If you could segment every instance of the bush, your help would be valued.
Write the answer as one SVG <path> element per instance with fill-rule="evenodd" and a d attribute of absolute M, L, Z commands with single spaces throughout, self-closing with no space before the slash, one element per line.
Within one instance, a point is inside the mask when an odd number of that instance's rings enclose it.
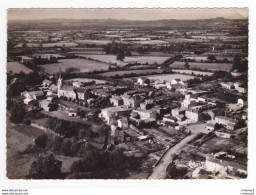
<path fill-rule="evenodd" d="M 61 170 L 62 162 L 54 158 L 53 154 L 52 154 L 44 156 L 42 155 L 41 155 L 32 162 L 29 172 L 28 178 L 31 179 L 60 179 L 61 177 Z"/>
<path fill-rule="evenodd" d="M 23 123 L 27 125 L 30 125 L 31 123 L 31 121 L 29 119 L 25 118 L 24 120 L 23 118 Z"/>
<path fill-rule="evenodd" d="M 35 140 L 35 145 L 41 147 L 41 148 L 45 148 L 47 143 L 47 139 L 48 139 L 47 135 L 43 134 L 39 135 Z"/>

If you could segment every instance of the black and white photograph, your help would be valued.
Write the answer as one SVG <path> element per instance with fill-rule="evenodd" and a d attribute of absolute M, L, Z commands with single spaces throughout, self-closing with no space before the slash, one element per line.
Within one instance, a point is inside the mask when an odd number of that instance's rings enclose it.
<path fill-rule="evenodd" d="M 2 131 L 5 131 L 5 154 L 2 155 L 6 164 L 4 177 L 8 181 L 74 181 L 85 182 L 93 180 L 94 182 L 111 180 L 118 181 L 181 181 L 216 181 L 229 182 L 236 181 L 246 182 L 252 172 L 248 167 L 250 163 L 249 153 L 255 153 L 255 146 L 249 146 L 250 131 L 255 131 L 249 120 L 252 99 L 247 95 L 255 92 L 249 86 L 251 66 L 249 47 L 249 25 L 252 19 L 249 15 L 249 7 L 232 7 L 138 8 L 93 8 L 9 7 L 6 11 L 6 31 L 5 63 L 1 66 L 5 83 L 1 86 L 6 93 L 2 95 L 2 103 L 6 105 L 2 112 Z M 244 186 L 236 194 L 254 194 L 254 189 L 252 185 Z M 25 186 L 19 193 L 23 195 L 30 194 Z M 13 192 L 7 189 L 1 193 L 9 195 Z"/>
<path fill-rule="evenodd" d="M 247 125 L 248 105 L 247 101 L 248 87 L 248 9 L 229 8 L 231 9 L 49 9 L 8 9 L 7 86 L 7 178 L 12 179 L 242 179 L 247 177 L 247 140 L 248 130 Z"/>

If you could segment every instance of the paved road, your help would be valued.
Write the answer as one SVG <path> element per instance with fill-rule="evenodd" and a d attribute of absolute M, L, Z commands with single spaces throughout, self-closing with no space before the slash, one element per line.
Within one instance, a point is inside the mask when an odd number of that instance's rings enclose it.
<path fill-rule="evenodd" d="M 173 154 L 177 153 L 190 141 L 194 139 L 197 135 L 203 131 L 203 126 L 204 128 L 205 124 L 194 124 L 190 126 L 187 128 L 191 130 L 191 134 L 186 137 L 173 147 L 169 149 L 169 150 L 164 156 L 158 165 L 154 168 L 153 172 L 149 177 L 148 179 L 165 179 L 167 176 L 166 167 L 172 162 L 172 158 Z"/>

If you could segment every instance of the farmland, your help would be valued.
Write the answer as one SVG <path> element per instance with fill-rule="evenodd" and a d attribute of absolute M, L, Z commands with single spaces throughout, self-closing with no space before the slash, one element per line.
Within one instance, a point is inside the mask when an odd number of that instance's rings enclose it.
<path fill-rule="evenodd" d="M 232 68 L 233 64 L 231 63 L 205 63 L 189 62 L 189 65 L 190 69 L 204 70 L 213 71 L 223 71 L 230 72 Z M 176 61 L 169 66 L 172 68 L 184 68 L 184 66 L 185 62 L 177 61 Z"/>
<path fill-rule="evenodd" d="M 40 65 L 40 67 L 44 69 L 45 72 L 52 74 L 54 74 L 60 71 L 60 67 L 62 71 L 66 71 L 69 67 L 70 68 L 78 69 L 73 71 L 75 72 L 88 72 L 104 70 L 108 70 L 109 66 L 108 64 L 100 62 L 90 61 L 92 60 L 80 59 L 62 59 L 57 61 L 59 63 Z"/>
<path fill-rule="evenodd" d="M 31 72 L 33 71 L 31 70 L 22 64 L 21 64 L 18 62 L 7 62 L 7 72 L 13 71 L 11 72 L 14 73 L 20 73 L 21 71 L 25 73 L 26 74 L 30 73 Z"/>
<path fill-rule="evenodd" d="M 176 73 L 193 74 L 192 73 L 195 75 L 211 76 L 213 73 L 211 72 L 195 71 L 191 70 L 175 69 L 173 70 L 172 71 Z"/>
<path fill-rule="evenodd" d="M 109 77 L 117 75 L 120 76 L 122 76 L 126 74 L 132 74 L 130 73 L 139 74 L 147 74 L 158 73 L 162 73 L 162 70 L 158 69 L 147 69 L 145 70 L 137 70 L 119 71 L 109 72 L 101 73 L 100 75 Z"/>
<path fill-rule="evenodd" d="M 115 63 L 119 66 L 124 66 L 128 64 L 128 63 L 135 64 L 133 63 L 148 64 L 153 64 L 158 63 L 156 64 L 161 64 L 169 58 L 170 57 L 164 56 L 129 56 L 125 57 L 124 61 L 120 61 L 116 60 L 116 56 L 114 55 L 80 55 L 80 56 L 93 59 L 99 61 L 107 63 Z"/>
<path fill-rule="evenodd" d="M 94 44 L 95 45 L 106 45 L 110 43 L 111 43 L 111 41 L 105 40 L 75 40 L 74 42 L 80 45 L 86 45 L 86 44 L 90 45 Z"/>
<path fill-rule="evenodd" d="M 147 77 L 150 79 L 157 80 L 161 79 L 159 80 L 164 80 L 168 82 L 169 82 L 175 79 L 179 79 L 178 78 L 182 80 L 183 81 L 190 80 L 188 79 L 192 79 L 195 77 L 193 76 L 188 75 L 176 74 L 161 74 L 157 75 L 151 75 Z"/>
<path fill-rule="evenodd" d="M 103 80 L 94 79 L 82 78 L 75 78 L 73 79 L 69 79 L 65 81 L 78 82 L 88 82 L 95 81 L 97 85 L 98 84 L 104 84 L 107 82 Z"/>
<path fill-rule="evenodd" d="M 57 43 L 43 43 L 42 46 L 43 48 L 58 47 L 74 47 L 78 45 L 79 44 L 77 44 L 73 42 L 61 42 Z M 40 44 L 36 43 L 27 43 L 26 46 L 29 47 L 40 47 Z M 16 48 L 20 48 L 22 47 L 22 43 L 20 43 L 15 46 Z"/>

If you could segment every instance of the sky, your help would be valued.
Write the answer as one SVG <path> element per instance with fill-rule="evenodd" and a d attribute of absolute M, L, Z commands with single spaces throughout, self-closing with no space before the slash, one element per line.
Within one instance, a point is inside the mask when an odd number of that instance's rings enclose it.
<path fill-rule="evenodd" d="M 248 8 L 222 8 L 202 9 L 204 8 L 196 9 L 134 9 L 33 9 L 8 9 L 8 20 L 28 20 L 55 19 L 111 19 L 116 19 L 139 20 L 148 20 L 171 19 L 206 19 L 218 17 L 224 17 L 230 19 L 241 19 L 248 18 Z"/>

